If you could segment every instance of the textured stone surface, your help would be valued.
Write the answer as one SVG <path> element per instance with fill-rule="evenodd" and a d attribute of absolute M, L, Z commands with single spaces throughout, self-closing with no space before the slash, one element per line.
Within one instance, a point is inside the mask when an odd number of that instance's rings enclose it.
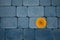
<path fill-rule="evenodd" d="M 60 28 L 60 18 L 58 18 L 58 28 Z"/>
<path fill-rule="evenodd" d="M 60 7 L 58 7 L 60 6 L 56 7 L 57 17 L 60 17 Z"/>
<path fill-rule="evenodd" d="M 57 28 L 58 27 L 57 22 L 58 24 L 57 19 L 56 17 L 55 17 L 47 17 L 47 28 Z"/>
<path fill-rule="evenodd" d="M 34 40 L 34 36 L 35 38 L 34 33 L 34 29 L 24 29 L 24 40 Z"/>
<path fill-rule="evenodd" d="M 0 28 L 16 28 L 17 26 L 17 18 L 0 18 Z"/>
<path fill-rule="evenodd" d="M 55 7 L 45 7 L 45 15 L 46 17 L 51 16 L 49 17 L 54 16 L 52 17 L 56 16 L 56 14 Z"/>
<path fill-rule="evenodd" d="M 28 16 L 31 17 L 39 17 L 44 16 L 44 8 L 41 6 L 37 6 L 39 7 L 28 7 Z"/>
<path fill-rule="evenodd" d="M 52 0 L 52 5 L 55 6 L 60 6 L 60 0 Z"/>
<path fill-rule="evenodd" d="M 12 1 L 12 5 L 15 6 L 21 6 L 22 4 L 22 0 L 10 0 Z"/>
<path fill-rule="evenodd" d="M 6 40 L 22 40 L 22 31 L 23 33 L 22 29 L 6 29 Z"/>
<path fill-rule="evenodd" d="M 4 33 L 5 35 L 5 30 L 4 29 L 0 29 L 0 40 L 4 40 L 5 36 Z"/>
<path fill-rule="evenodd" d="M 56 40 L 60 40 L 60 29 L 54 29 L 52 33 L 53 33 L 53 39 Z"/>
<path fill-rule="evenodd" d="M 36 28 L 35 33 L 36 37 L 35 35 L 36 40 L 52 40 L 52 38 L 51 31 L 48 29 L 37 29 Z"/>
<path fill-rule="evenodd" d="M 23 0 L 23 5 L 26 6 L 35 6 L 39 5 L 39 0 Z"/>
<path fill-rule="evenodd" d="M 60 40 L 60 0 L 0 0 L 0 40 Z M 42 17 L 46 18 L 47 24 L 45 28 L 41 29 L 42 28 L 37 28 L 36 23 L 36 19 L 40 17 Z"/>
<path fill-rule="evenodd" d="M 35 22 L 37 18 L 30 18 L 29 21 L 29 28 L 37 28 L 35 24 Z"/>
<path fill-rule="evenodd" d="M 15 7 L 0 7 L 0 17 L 14 17 L 16 15 L 15 11 Z"/>
<path fill-rule="evenodd" d="M 20 6 L 22 7 L 17 7 L 17 16 L 20 17 L 24 17 L 28 16 L 28 11 L 27 7 L 24 7 Z"/>
<path fill-rule="evenodd" d="M 51 1 L 49 0 L 40 0 L 40 5 L 45 6 L 50 6 L 51 5 Z"/>
<path fill-rule="evenodd" d="M 11 0 L 0 0 L 0 6 L 10 6 L 11 4 Z"/>
<path fill-rule="evenodd" d="M 28 18 L 19 18 L 18 21 L 18 27 L 21 28 L 28 28 Z"/>

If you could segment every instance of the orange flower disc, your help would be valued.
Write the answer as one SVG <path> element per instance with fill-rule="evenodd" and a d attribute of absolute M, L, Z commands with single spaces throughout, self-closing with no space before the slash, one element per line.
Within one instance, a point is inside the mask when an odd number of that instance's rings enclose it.
<path fill-rule="evenodd" d="M 37 18 L 36 22 L 36 26 L 39 28 L 45 28 L 46 24 L 46 19 L 42 17 L 38 18 Z"/>

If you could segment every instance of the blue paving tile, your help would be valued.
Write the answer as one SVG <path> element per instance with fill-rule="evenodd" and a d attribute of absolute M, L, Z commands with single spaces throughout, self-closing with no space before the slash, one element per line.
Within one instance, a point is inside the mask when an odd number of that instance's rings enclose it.
<path fill-rule="evenodd" d="M 16 28 L 17 26 L 17 18 L 0 18 L 0 28 Z"/>
<path fill-rule="evenodd" d="M 28 11 L 27 7 L 24 7 L 20 6 L 22 7 L 17 7 L 17 16 L 20 17 L 26 17 L 28 15 Z"/>
<path fill-rule="evenodd" d="M 21 6 L 22 4 L 22 0 L 12 0 L 12 5 L 15 6 Z"/>
<path fill-rule="evenodd" d="M 23 0 L 23 5 L 26 6 L 35 6 L 39 5 L 39 0 Z"/>
<path fill-rule="evenodd" d="M 60 40 L 60 29 L 56 29 L 54 30 L 53 30 L 52 34 L 53 32 L 53 36 L 54 40 Z"/>
<path fill-rule="evenodd" d="M 57 28 L 58 27 L 57 22 L 58 24 L 57 19 L 56 17 L 55 17 L 47 17 L 47 28 Z"/>
<path fill-rule="evenodd" d="M 23 35 L 22 31 L 23 33 L 22 29 L 6 29 L 6 40 L 22 40 L 22 33 Z"/>
<path fill-rule="evenodd" d="M 52 0 L 52 5 L 55 6 L 60 6 L 60 0 Z"/>
<path fill-rule="evenodd" d="M 34 40 L 34 36 L 35 38 L 34 33 L 34 29 L 24 29 L 24 40 Z"/>
<path fill-rule="evenodd" d="M 44 16 L 44 8 L 41 6 L 37 7 L 28 7 L 28 16 L 31 17 L 39 17 Z"/>
<path fill-rule="evenodd" d="M 60 29 L 60 18 L 58 18 L 58 26 Z"/>
<path fill-rule="evenodd" d="M 36 23 L 37 18 L 40 18 L 38 17 L 33 17 L 29 19 L 29 28 L 38 28 L 35 23 Z M 45 27 L 46 27 L 46 26 L 45 25 Z"/>
<path fill-rule="evenodd" d="M 10 6 L 11 4 L 11 0 L 0 0 L 0 6 Z"/>
<path fill-rule="evenodd" d="M 36 40 L 52 40 L 52 38 L 51 31 L 48 29 L 36 29 L 35 32 L 35 36 Z"/>
<path fill-rule="evenodd" d="M 21 28 L 28 28 L 28 18 L 18 18 L 18 27 Z"/>
<path fill-rule="evenodd" d="M 2 29 L 0 29 L 0 40 L 4 40 L 4 36 L 6 35 L 3 34 L 6 32 Z"/>
<path fill-rule="evenodd" d="M 48 16 L 52 17 L 50 16 L 56 16 L 55 7 L 45 7 L 45 14 L 46 18 Z"/>
<path fill-rule="evenodd" d="M 15 7 L 0 7 L 0 17 L 10 17 L 15 16 Z"/>
<path fill-rule="evenodd" d="M 35 22 L 37 18 L 30 18 L 29 21 L 29 28 L 37 28 L 35 24 Z"/>
<path fill-rule="evenodd" d="M 45 6 L 50 6 L 51 2 L 51 0 L 40 0 L 40 5 Z"/>
<path fill-rule="evenodd" d="M 57 13 L 57 17 L 60 17 L 60 7 L 56 7 Z"/>

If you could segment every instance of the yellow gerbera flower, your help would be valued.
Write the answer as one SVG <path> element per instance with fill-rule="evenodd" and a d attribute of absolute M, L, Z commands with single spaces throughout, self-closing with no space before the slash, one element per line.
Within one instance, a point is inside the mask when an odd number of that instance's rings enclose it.
<path fill-rule="evenodd" d="M 45 18 L 43 17 L 39 17 L 41 18 L 37 18 L 36 22 L 36 26 L 39 28 L 45 28 L 45 27 L 47 23 Z"/>

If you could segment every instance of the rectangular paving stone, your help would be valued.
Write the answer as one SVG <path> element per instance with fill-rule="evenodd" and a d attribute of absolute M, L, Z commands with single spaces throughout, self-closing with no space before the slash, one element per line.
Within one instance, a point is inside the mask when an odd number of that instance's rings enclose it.
<path fill-rule="evenodd" d="M 24 29 L 24 40 L 34 40 L 34 36 L 35 38 L 34 33 L 34 29 Z"/>
<path fill-rule="evenodd" d="M 10 6 L 11 4 L 11 0 L 0 0 L 0 6 Z"/>
<path fill-rule="evenodd" d="M 40 0 L 40 5 L 45 6 L 50 6 L 51 4 L 51 0 Z"/>
<path fill-rule="evenodd" d="M 57 15 L 57 17 L 60 17 L 60 7 L 58 7 L 60 6 L 56 7 Z"/>
<path fill-rule="evenodd" d="M 52 40 L 52 37 L 50 29 L 36 29 L 35 32 L 35 40 Z"/>
<path fill-rule="evenodd" d="M 36 22 L 37 18 L 40 18 L 38 17 L 33 17 L 29 19 L 29 28 L 38 28 L 36 24 Z M 46 26 L 45 27 L 46 29 Z"/>
<path fill-rule="evenodd" d="M 52 17 L 56 16 L 56 12 L 55 9 L 56 11 L 55 7 L 49 6 L 51 7 L 45 7 L 45 15 L 46 17 L 51 16 L 49 17 L 54 16 Z"/>
<path fill-rule="evenodd" d="M 35 6 L 39 5 L 39 0 L 23 0 L 23 5 L 26 6 Z"/>
<path fill-rule="evenodd" d="M 22 36 L 23 32 L 22 34 L 23 30 L 21 29 L 6 29 L 6 40 L 22 40 Z"/>
<path fill-rule="evenodd" d="M 44 16 L 44 8 L 41 6 L 37 6 L 39 7 L 28 7 L 28 16 L 31 17 L 39 17 Z"/>
<path fill-rule="evenodd" d="M 60 0 L 52 0 L 52 5 L 55 6 L 60 6 Z"/>
<path fill-rule="evenodd" d="M 17 16 L 20 17 L 24 17 L 28 16 L 28 11 L 27 7 L 24 7 L 20 6 L 22 7 L 17 7 Z"/>
<path fill-rule="evenodd" d="M 5 34 L 5 30 L 4 29 L 0 29 L 0 40 L 4 40 L 5 35 L 3 34 Z"/>
<path fill-rule="evenodd" d="M 60 40 L 60 29 L 54 29 L 52 33 L 53 33 L 53 36 L 54 40 Z"/>
<path fill-rule="evenodd" d="M 37 18 L 30 18 L 29 21 L 29 28 L 37 28 L 35 24 Z"/>
<path fill-rule="evenodd" d="M 18 28 L 28 28 L 28 18 L 18 18 Z"/>
<path fill-rule="evenodd" d="M 47 17 L 47 28 L 57 28 L 58 27 L 57 22 L 58 24 L 57 20 L 58 21 L 56 17 Z"/>
<path fill-rule="evenodd" d="M 12 6 L 21 6 L 22 4 L 22 0 L 12 0 Z"/>
<path fill-rule="evenodd" d="M 0 7 L 0 17 L 14 17 L 16 15 L 15 12 L 15 7 Z"/>
<path fill-rule="evenodd" d="M 17 18 L 0 18 L 0 28 L 16 28 L 17 26 Z"/>
<path fill-rule="evenodd" d="M 58 18 L 58 28 L 60 28 L 60 18 Z"/>

